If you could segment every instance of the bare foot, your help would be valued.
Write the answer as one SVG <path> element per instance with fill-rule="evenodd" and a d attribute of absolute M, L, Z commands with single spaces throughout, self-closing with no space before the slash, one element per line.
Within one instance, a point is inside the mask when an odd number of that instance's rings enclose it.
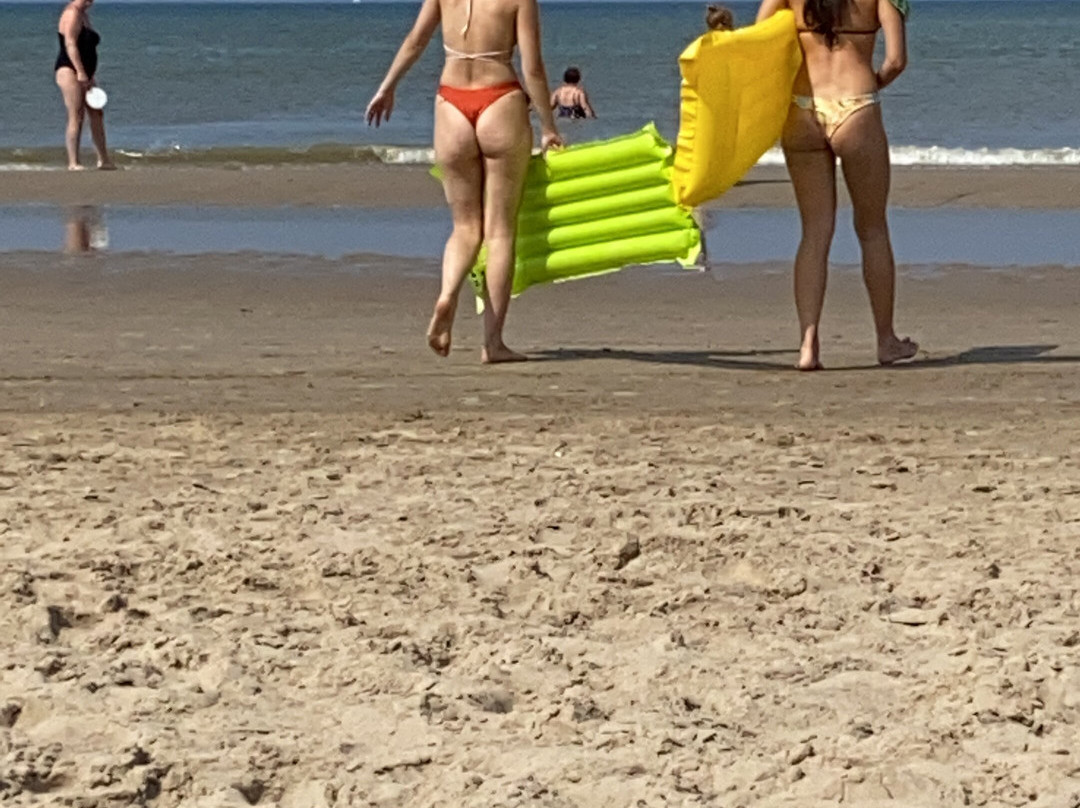
<path fill-rule="evenodd" d="M 879 343 L 877 353 L 879 365 L 889 365 L 912 358 L 918 353 L 918 344 L 909 338 L 900 339 L 893 336 Z"/>
<path fill-rule="evenodd" d="M 80 164 L 69 164 L 68 169 L 70 171 L 82 171 L 86 168 Z"/>
<path fill-rule="evenodd" d="M 116 170 L 116 165 L 110 161 L 106 161 L 102 162 L 99 162 L 97 166 L 98 170 L 109 171 Z"/>
<path fill-rule="evenodd" d="M 456 299 L 446 299 L 440 298 L 436 303 L 434 311 L 427 333 L 427 341 L 432 350 L 437 354 L 444 357 L 449 355 L 451 343 L 451 331 L 456 309 Z"/>
<path fill-rule="evenodd" d="M 485 364 L 492 364 L 508 362 L 517 362 L 528 361 L 526 356 L 510 349 L 503 343 L 500 342 L 496 346 L 490 347 L 485 347 L 482 352 L 481 362 Z"/>
<path fill-rule="evenodd" d="M 820 348 L 819 341 L 815 333 L 811 338 L 805 339 L 800 349 L 800 356 L 796 368 L 801 371 L 814 371 L 823 369 L 820 359 Z"/>

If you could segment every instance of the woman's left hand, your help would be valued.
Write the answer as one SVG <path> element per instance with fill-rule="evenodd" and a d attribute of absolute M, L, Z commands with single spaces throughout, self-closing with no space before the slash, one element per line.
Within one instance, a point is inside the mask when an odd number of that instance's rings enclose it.
<path fill-rule="evenodd" d="M 394 89 L 382 90 L 381 88 L 372 99 L 366 110 L 366 118 L 368 125 L 374 124 L 377 128 L 384 117 L 387 122 L 390 120 L 391 114 L 394 104 Z"/>
<path fill-rule="evenodd" d="M 552 149 L 561 149 L 564 145 L 561 135 L 556 131 L 542 133 L 541 144 L 542 153 Z"/>

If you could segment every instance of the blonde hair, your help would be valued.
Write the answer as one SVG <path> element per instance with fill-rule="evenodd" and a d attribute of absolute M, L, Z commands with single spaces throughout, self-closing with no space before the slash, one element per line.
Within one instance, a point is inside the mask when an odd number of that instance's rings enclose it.
<path fill-rule="evenodd" d="M 734 19 L 732 11 L 727 7 L 715 4 L 709 4 L 706 8 L 705 21 L 710 30 L 729 31 L 734 29 Z"/>

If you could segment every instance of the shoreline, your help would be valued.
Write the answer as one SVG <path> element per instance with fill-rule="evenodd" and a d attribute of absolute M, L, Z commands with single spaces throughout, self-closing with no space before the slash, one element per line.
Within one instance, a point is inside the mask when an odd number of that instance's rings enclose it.
<path fill-rule="evenodd" d="M 0 184 L 0 204 L 102 205 L 107 204 L 154 205 L 196 204 L 218 206 L 291 206 L 381 208 L 392 209 L 443 206 L 442 190 L 425 166 L 395 166 L 368 164 L 256 167 L 248 168 L 140 167 L 111 172 L 19 171 L 3 172 Z M 952 207 L 960 208 L 1073 210 L 1080 208 L 1080 167 L 969 168 L 893 167 L 890 205 L 917 208 Z M 793 207 L 794 199 L 786 168 L 775 166 L 754 168 L 744 180 L 722 197 L 704 205 L 704 209 L 772 208 Z M 841 203 L 846 205 L 846 192 L 838 181 Z"/>

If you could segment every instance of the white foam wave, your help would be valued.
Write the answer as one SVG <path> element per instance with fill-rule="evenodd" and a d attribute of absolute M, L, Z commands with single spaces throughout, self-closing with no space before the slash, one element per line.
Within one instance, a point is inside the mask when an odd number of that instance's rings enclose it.
<path fill-rule="evenodd" d="M 997 149 L 984 148 L 974 149 L 903 145 L 890 147 L 891 164 L 898 166 L 1007 167 L 1044 166 L 1057 167 L 1080 166 L 1080 148 L 1032 149 L 1005 148 Z M 434 151 L 431 147 L 375 145 L 370 150 L 383 164 L 398 165 L 434 165 Z M 20 162 L 16 160 L 11 162 L 0 161 L 0 171 L 46 171 L 59 170 L 62 166 L 51 164 Z M 761 166 L 782 166 L 784 162 L 781 150 L 773 147 L 758 161 Z M 143 157 L 145 153 L 132 150 L 117 150 L 119 154 L 131 158 Z"/>
<path fill-rule="evenodd" d="M 1009 166 L 1080 166 L 1080 148 L 1034 149 L 1005 148 L 999 149 L 982 148 L 976 149 L 951 148 L 936 146 L 895 146 L 890 148 L 890 157 L 892 165 L 905 166 L 1004 167 Z M 784 165 L 783 155 L 779 147 L 768 151 L 759 161 L 759 165 Z"/>
<path fill-rule="evenodd" d="M 897 165 L 993 166 L 1080 166 L 1080 148 L 1036 149 L 1022 149 L 1014 148 L 992 149 L 984 148 L 971 150 L 957 148 L 904 146 L 890 150 L 892 162 Z"/>
<path fill-rule="evenodd" d="M 998 149 L 982 148 L 974 149 L 902 145 L 891 147 L 890 156 L 893 165 L 904 166 L 1002 167 L 1011 166 L 1080 166 L 1080 148 L 1034 149 L 1004 148 Z M 383 163 L 399 165 L 430 165 L 434 163 L 434 152 L 432 148 L 419 147 L 375 146 L 372 150 Z M 772 148 L 760 159 L 759 166 L 784 165 L 783 154 L 779 148 Z"/>
<path fill-rule="evenodd" d="M 373 151 L 384 164 L 407 165 L 432 165 L 435 161 L 433 148 L 427 147 L 406 147 L 384 146 L 374 146 Z"/>

